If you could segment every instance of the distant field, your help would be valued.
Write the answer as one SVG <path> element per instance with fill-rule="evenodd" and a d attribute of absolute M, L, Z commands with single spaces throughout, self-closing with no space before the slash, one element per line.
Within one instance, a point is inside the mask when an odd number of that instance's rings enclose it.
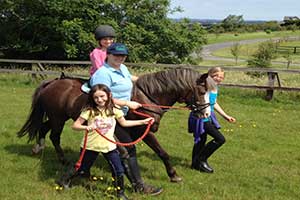
<path fill-rule="evenodd" d="M 300 32 L 300 31 L 282 31 L 278 32 L 272 32 L 269 34 L 268 34 L 265 32 L 246 33 L 240 33 L 236 35 L 233 33 L 227 33 L 218 35 L 214 34 L 208 34 L 207 38 L 208 40 L 208 44 L 220 43 L 225 42 L 232 41 L 236 41 L 252 39 L 261 38 L 271 38 L 278 37 L 295 36 L 299 36 Z"/>
<path fill-rule="evenodd" d="M 168 111 L 161 122 L 160 131 L 155 135 L 170 155 L 172 162 L 184 181 L 178 184 L 170 183 L 162 163 L 156 155 L 143 143 L 137 144 L 137 151 L 143 177 L 147 182 L 164 188 L 164 192 L 156 197 L 147 197 L 132 193 L 126 180 L 128 187 L 126 193 L 131 199 L 180 200 L 193 200 L 197 199 L 218 200 L 299 200 L 300 154 L 299 156 L 300 126 L 300 94 L 295 92 L 276 92 L 273 100 L 269 102 L 263 100 L 265 93 L 261 91 L 221 88 L 218 101 L 226 111 L 237 118 L 237 124 L 230 124 L 219 118 L 223 128 L 221 130 L 228 141 L 208 160 L 215 170 L 215 174 L 204 174 L 190 169 L 192 143 L 192 136 L 187 131 L 187 121 L 188 111 Z M 1 163 L 0 176 L 0 199 L 7 200 L 25 199 L 32 200 L 51 200 L 62 199 L 66 200 L 109 199 L 110 173 L 107 165 L 101 155 L 92 170 L 93 174 L 103 177 L 104 181 L 91 182 L 85 187 L 78 185 L 67 191 L 56 191 L 54 182 L 59 176 L 63 168 L 57 161 L 53 146 L 48 137 L 46 142 L 47 147 L 43 154 L 35 157 L 31 155 L 32 144 L 26 144 L 27 138 L 16 138 L 16 132 L 24 123 L 30 107 L 32 93 L 39 83 L 32 83 L 29 76 L 0 74 L 0 102 L 1 119 L 0 130 L 1 135 L 0 146 L 0 159 Z M 69 122 L 65 127 L 62 137 L 62 145 L 66 152 L 66 156 L 71 160 L 76 161 L 78 157 L 79 144 L 83 133 L 71 131 Z M 226 80 L 231 81 L 232 77 L 226 74 Z"/>
<path fill-rule="evenodd" d="M 257 49 L 259 44 L 257 43 L 253 44 L 241 45 L 240 48 L 240 54 L 239 58 L 247 60 L 247 59 L 251 58 L 251 55 L 253 55 Z M 231 48 L 224 48 L 213 52 L 214 57 L 215 56 L 229 58 L 234 58 L 232 54 L 231 53 Z M 290 66 L 290 69 L 300 69 L 300 52 L 299 53 L 295 54 L 290 54 L 292 58 L 292 63 L 297 64 L 299 65 L 294 66 Z M 288 61 L 283 57 L 285 55 L 283 54 L 278 54 L 278 56 L 277 58 L 272 60 L 272 61 L 279 62 L 284 62 L 280 65 L 282 68 L 286 67 L 286 64 L 284 64 Z M 284 42 L 279 45 L 283 46 L 300 46 L 300 42 L 298 41 L 292 41 L 290 42 Z"/>

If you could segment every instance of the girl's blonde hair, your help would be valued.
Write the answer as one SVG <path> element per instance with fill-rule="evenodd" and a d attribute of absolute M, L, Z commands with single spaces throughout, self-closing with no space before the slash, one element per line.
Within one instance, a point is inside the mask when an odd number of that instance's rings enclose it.
<path fill-rule="evenodd" d="M 221 67 L 217 66 L 218 67 L 213 67 L 208 70 L 208 75 L 211 76 L 216 73 L 219 72 L 223 72 L 224 74 L 224 71 Z"/>

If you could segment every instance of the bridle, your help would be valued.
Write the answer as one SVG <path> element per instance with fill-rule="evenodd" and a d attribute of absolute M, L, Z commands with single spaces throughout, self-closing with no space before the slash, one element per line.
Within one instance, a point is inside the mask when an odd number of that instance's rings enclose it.
<path fill-rule="evenodd" d="M 197 112 L 201 112 L 210 106 L 210 105 L 209 101 L 208 103 L 201 104 L 197 103 L 197 100 L 195 94 L 196 94 L 195 89 L 194 87 L 193 90 L 191 97 L 191 101 L 189 102 L 185 102 L 187 103 L 187 107 L 189 107 L 191 111 L 192 112 L 196 113 Z M 206 93 L 202 93 L 200 94 L 204 96 L 205 94 Z"/>

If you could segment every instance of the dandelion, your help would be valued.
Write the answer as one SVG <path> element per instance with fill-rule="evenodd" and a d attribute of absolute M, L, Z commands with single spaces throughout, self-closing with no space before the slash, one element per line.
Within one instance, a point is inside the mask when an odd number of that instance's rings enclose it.
<path fill-rule="evenodd" d="M 239 125 L 239 128 L 242 128 L 242 125 Z"/>
<path fill-rule="evenodd" d="M 256 128 L 256 124 L 251 125 L 255 128 Z"/>
<path fill-rule="evenodd" d="M 109 187 L 108 186 L 107 191 L 110 191 L 114 188 L 110 187 Z"/>

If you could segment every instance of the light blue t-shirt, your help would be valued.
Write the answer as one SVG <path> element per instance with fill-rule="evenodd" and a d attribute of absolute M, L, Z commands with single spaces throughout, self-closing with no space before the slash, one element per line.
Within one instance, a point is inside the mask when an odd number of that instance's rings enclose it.
<path fill-rule="evenodd" d="M 90 80 L 90 84 L 92 87 L 97 84 L 104 84 L 109 87 L 112 93 L 113 98 L 129 101 L 131 98 L 131 94 L 133 85 L 131 79 L 131 75 L 126 66 L 122 64 L 121 65 L 119 70 L 116 69 L 105 63 L 102 67 L 97 70 L 92 76 Z M 126 108 L 123 109 L 124 113 L 126 114 L 128 110 L 127 106 Z"/>

